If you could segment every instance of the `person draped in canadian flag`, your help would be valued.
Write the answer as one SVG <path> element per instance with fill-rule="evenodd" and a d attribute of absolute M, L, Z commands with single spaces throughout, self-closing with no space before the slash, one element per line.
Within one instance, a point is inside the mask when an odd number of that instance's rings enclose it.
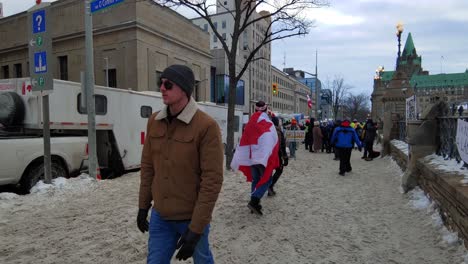
<path fill-rule="evenodd" d="M 235 151 L 233 159 L 231 163 L 231 168 L 235 171 L 240 170 L 246 176 L 247 181 L 251 182 L 251 199 L 248 205 L 252 212 L 262 215 L 262 208 L 260 201 L 270 185 L 272 172 L 280 166 L 278 156 L 279 142 L 275 126 L 267 114 L 267 105 L 262 100 L 256 103 L 255 113 L 251 117 L 246 125 L 239 144 Z"/>

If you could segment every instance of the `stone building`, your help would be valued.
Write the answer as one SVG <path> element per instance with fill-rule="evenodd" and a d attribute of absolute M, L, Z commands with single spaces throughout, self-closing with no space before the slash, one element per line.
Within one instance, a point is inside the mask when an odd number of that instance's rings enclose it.
<path fill-rule="evenodd" d="M 187 65 L 193 69 L 197 83 L 197 87 L 194 96 L 197 100 L 209 100 L 210 96 L 209 82 L 211 57 L 209 43 L 209 35 L 186 18 L 171 9 L 163 7 L 150 0 L 127 0 L 118 5 L 93 15 L 93 24 L 95 81 L 97 85 L 104 85 L 108 82 L 108 86 L 141 91 L 149 90 L 154 91 L 159 91 L 157 83 L 164 68 L 175 63 Z M 80 82 L 80 73 L 85 67 L 84 1 L 76 0 L 60 0 L 51 3 L 49 15 L 52 23 L 51 33 L 53 41 L 53 56 L 55 60 L 53 72 L 54 78 Z M 27 24 L 27 11 L 0 19 L 1 40 L 0 45 L 0 79 L 22 77 L 29 76 L 28 39 L 29 28 Z"/>
<path fill-rule="evenodd" d="M 445 100 L 449 105 L 462 103 L 468 101 L 467 93 L 468 87 L 468 70 L 463 73 L 442 74 L 430 75 L 428 71 L 424 71 L 422 67 L 422 58 L 417 53 L 412 37 L 411 33 L 409 33 L 401 56 L 398 56 L 395 71 L 387 71 L 382 67 L 378 68 L 374 81 L 373 92 L 371 96 L 372 106 L 372 118 L 375 120 L 379 118 L 383 118 L 385 112 L 390 112 L 398 114 L 404 119 L 406 112 L 406 99 L 411 96 L 416 95 L 418 113 L 421 113 L 428 105 L 435 100 Z"/>
<path fill-rule="evenodd" d="M 272 93 L 272 102 L 271 107 L 273 111 L 285 114 L 300 113 L 310 116 L 311 112 L 307 105 L 307 94 L 310 94 L 310 90 L 309 87 L 297 80 L 295 78 L 273 66 L 272 67 L 272 81 L 274 85 L 277 85 L 277 94 Z"/>
<path fill-rule="evenodd" d="M 316 118 L 320 118 L 321 108 L 321 86 L 321 81 L 317 77 L 317 66 L 316 64 L 315 74 L 310 73 L 303 70 L 296 70 L 293 68 L 285 68 L 282 70 L 298 81 L 302 83 L 307 86 L 310 90 L 306 93 L 309 94 L 313 104 L 312 109 L 308 112 L 307 112 L 309 116 Z M 313 77 L 306 77 L 306 75 L 310 75 Z"/>

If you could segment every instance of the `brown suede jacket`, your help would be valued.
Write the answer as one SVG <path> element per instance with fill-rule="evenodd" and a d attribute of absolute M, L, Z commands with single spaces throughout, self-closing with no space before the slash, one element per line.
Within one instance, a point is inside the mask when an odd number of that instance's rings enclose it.
<path fill-rule="evenodd" d="M 219 127 L 215 120 L 199 109 L 196 103 L 192 97 L 191 100 L 180 114 L 169 123 L 167 119 L 167 108 L 153 114 L 148 121 L 147 134 L 142 152 L 141 171 L 141 179 L 139 195 L 139 208 L 149 209 L 153 200 L 153 206 L 165 220 L 191 220 L 189 227 L 193 232 L 201 234 L 206 225 L 210 223 L 213 210 L 222 186 L 223 178 L 223 146 Z"/>

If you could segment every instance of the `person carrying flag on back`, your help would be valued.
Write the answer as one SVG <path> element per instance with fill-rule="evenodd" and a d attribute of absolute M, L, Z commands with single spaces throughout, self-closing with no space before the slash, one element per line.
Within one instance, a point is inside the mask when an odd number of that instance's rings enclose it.
<path fill-rule="evenodd" d="M 248 204 L 248 208 L 253 212 L 259 215 L 263 215 L 260 201 L 267 190 L 271 183 L 271 177 L 273 170 L 279 167 L 279 160 L 278 156 L 279 142 L 275 126 L 274 125 L 267 114 L 267 105 L 262 100 L 256 103 L 255 113 L 251 117 L 246 125 L 239 144 L 235 151 L 233 159 L 231 163 L 231 168 L 235 171 L 240 170 L 246 176 L 247 181 L 251 182 L 251 198 Z"/>

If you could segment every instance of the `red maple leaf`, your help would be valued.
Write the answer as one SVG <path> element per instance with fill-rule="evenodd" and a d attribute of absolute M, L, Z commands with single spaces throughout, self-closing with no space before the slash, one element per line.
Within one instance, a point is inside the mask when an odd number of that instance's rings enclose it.
<path fill-rule="evenodd" d="M 256 112 L 256 113 L 252 115 L 249 121 L 245 127 L 240 143 L 240 146 L 250 145 L 254 145 L 258 144 L 258 141 L 259 137 L 265 133 L 270 132 L 270 128 L 273 124 L 272 123 L 265 120 L 258 122 L 258 120 L 262 112 Z"/>

